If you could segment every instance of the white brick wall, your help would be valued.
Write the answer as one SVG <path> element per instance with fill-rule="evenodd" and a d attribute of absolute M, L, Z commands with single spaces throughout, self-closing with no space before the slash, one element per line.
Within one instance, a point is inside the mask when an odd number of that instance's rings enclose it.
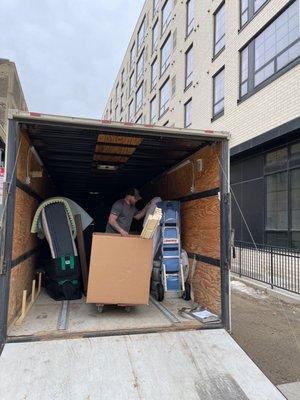
<path fill-rule="evenodd" d="M 185 39 L 186 19 L 186 1 L 175 1 L 171 23 L 159 42 L 158 50 L 170 31 L 177 29 L 177 46 L 173 53 L 170 67 L 159 81 L 155 91 L 149 92 L 150 84 L 150 66 L 156 55 L 160 59 L 159 49 L 154 55 L 151 54 L 152 28 L 157 17 L 152 18 L 152 0 L 147 0 L 144 6 L 114 86 L 103 114 L 109 109 L 109 102 L 113 97 L 113 114 L 106 117 L 113 119 L 116 105 L 120 103 L 120 95 L 116 102 L 115 93 L 115 87 L 121 76 L 121 71 L 125 66 L 124 111 L 116 117 L 126 122 L 128 115 L 128 105 L 133 97 L 134 93 L 128 98 L 129 64 L 129 51 L 136 38 L 136 33 L 145 14 L 149 23 L 145 40 L 148 55 L 145 66 L 144 78 L 147 82 L 147 91 L 144 99 L 143 114 L 145 124 L 150 122 L 150 102 L 168 75 L 172 79 L 176 74 L 176 95 L 171 99 L 169 111 L 158 121 L 159 125 L 169 124 L 180 127 L 184 126 L 184 103 L 193 97 L 193 107 L 192 128 L 223 130 L 231 132 L 231 147 L 241 143 L 300 116 L 300 66 L 298 65 L 238 105 L 239 89 L 239 49 L 245 44 L 275 15 L 287 4 L 290 0 L 270 0 L 239 34 L 239 0 L 225 0 L 226 28 L 226 41 L 225 50 L 212 62 L 213 46 L 213 13 L 223 0 L 195 0 L 195 29 L 189 37 Z M 212 122 L 212 76 L 225 64 L 225 111 L 223 116 Z M 184 92 L 185 52 L 192 43 L 194 51 L 193 72 L 193 86 Z M 139 118 L 140 112 L 134 117 L 133 123 Z"/>

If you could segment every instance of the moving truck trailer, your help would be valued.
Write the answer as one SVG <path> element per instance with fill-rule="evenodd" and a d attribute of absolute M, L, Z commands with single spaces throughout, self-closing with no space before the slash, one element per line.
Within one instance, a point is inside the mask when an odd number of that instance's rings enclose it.
<path fill-rule="evenodd" d="M 0 341 L 2 353 L 0 360 L 0 396 L 1 400 L 40 399 L 254 399 L 274 400 L 284 398 L 232 339 L 230 335 L 230 291 L 229 287 L 230 253 L 230 214 L 228 133 L 203 130 L 159 127 L 20 112 L 13 112 L 10 117 L 6 152 L 5 213 L 2 227 L 0 285 Z M 23 289 L 29 296 L 39 263 L 40 242 L 30 231 L 31 222 L 38 206 L 45 198 L 58 195 L 74 199 L 95 218 L 96 230 L 103 231 L 111 203 L 124 195 L 125 189 L 133 186 L 138 187 L 146 201 L 156 196 L 169 200 L 178 200 L 181 204 L 182 247 L 187 251 L 190 267 L 190 281 L 193 291 L 193 300 L 219 316 L 221 323 L 206 325 L 177 311 L 190 304 L 177 296 L 167 296 L 161 304 L 151 299 L 149 306 L 136 306 L 130 314 L 118 309 L 109 308 L 102 314 L 97 314 L 96 307 L 82 300 L 54 302 L 42 291 L 20 326 L 15 323 L 20 314 Z"/>

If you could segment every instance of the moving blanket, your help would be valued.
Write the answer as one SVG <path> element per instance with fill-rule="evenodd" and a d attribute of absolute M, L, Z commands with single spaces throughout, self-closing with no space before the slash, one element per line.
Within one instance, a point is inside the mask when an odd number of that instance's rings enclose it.
<path fill-rule="evenodd" d="M 72 235 L 75 240 L 76 236 L 76 227 L 74 217 L 77 213 L 81 215 L 82 226 L 83 230 L 93 222 L 93 219 L 76 203 L 72 200 L 65 197 L 53 197 L 48 199 L 41 203 L 36 212 L 32 224 L 31 229 L 31 233 L 36 233 L 40 239 L 44 239 L 45 235 L 42 222 L 42 211 L 50 204 L 61 203 L 64 205 L 68 218 L 71 229 Z"/>

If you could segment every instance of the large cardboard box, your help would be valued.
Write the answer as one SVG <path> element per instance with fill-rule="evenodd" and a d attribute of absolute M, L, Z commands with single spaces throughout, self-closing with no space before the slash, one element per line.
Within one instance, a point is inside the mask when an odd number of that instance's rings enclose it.
<path fill-rule="evenodd" d="M 149 297 L 150 281 L 152 266 L 152 239 L 144 239 L 139 236 L 122 237 L 119 235 L 94 233 L 92 243 L 90 266 L 88 283 L 87 298 L 87 303 L 113 304 L 136 305 L 144 305 L 149 303 Z"/>

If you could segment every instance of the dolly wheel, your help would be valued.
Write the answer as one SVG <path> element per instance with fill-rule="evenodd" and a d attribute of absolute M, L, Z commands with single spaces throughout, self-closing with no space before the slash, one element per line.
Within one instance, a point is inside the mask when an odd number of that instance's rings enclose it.
<path fill-rule="evenodd" d="M 102 305 L 97 305 L 97 311 L 98 313 L 102 313 L 104 308 L 104 306 Z"/>
<path fill-rule="evenodd" d="M 182 298 L 187 301 L 191 300 L 191 287 L 189 283 L 185 283 L 185 291 L 183 293 Z"/>
<path fill-rule="evenodd" d="M 156 300 L 160 302 L 163 301 L 164 297 L 164 288 L 162 284 L 161 283 L 157 283 L 156 287 L 155 296 Z"/>

